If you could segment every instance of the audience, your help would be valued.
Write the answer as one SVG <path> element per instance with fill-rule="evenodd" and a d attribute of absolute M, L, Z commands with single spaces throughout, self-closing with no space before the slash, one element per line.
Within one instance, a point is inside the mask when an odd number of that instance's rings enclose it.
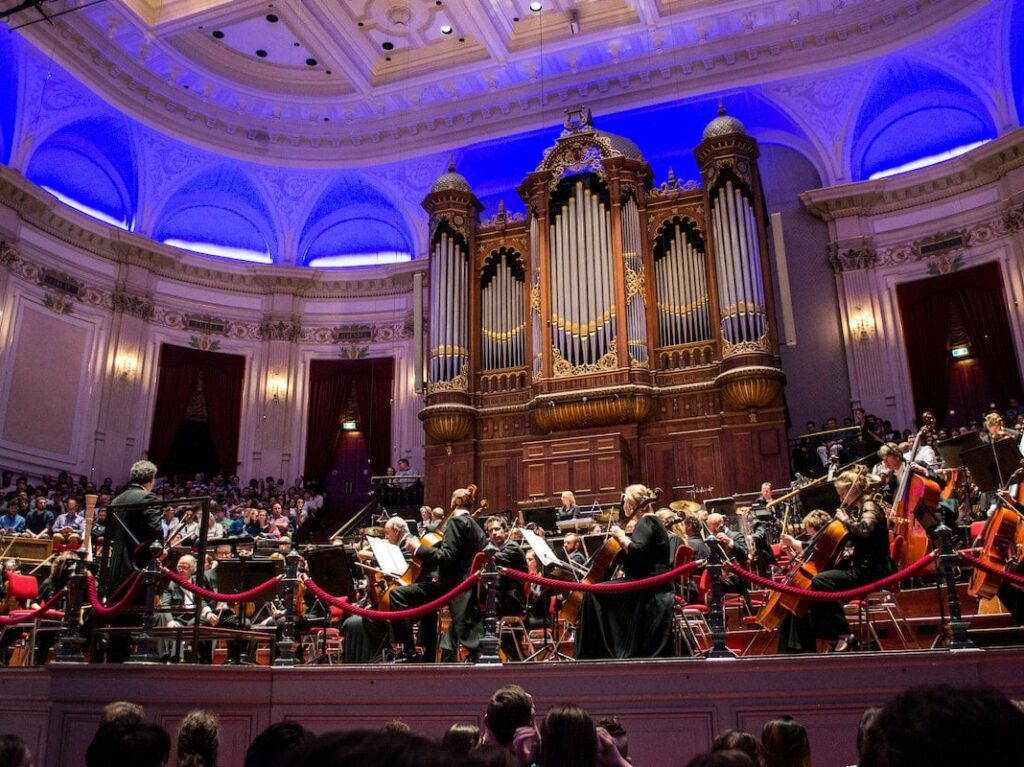
<path fill-rule="evenodd" d="M 477 724 L 458 722 L 450 726 L 442 739 L 442 743 L 454 756 L 466 756 L 481 743 L 481 730 Z"/>
<path fill-rule="evenodd" d="M 24 741 L 17 735 L 9 734 L 0 736 L 0 767 L 33 767 L 31 754 Z"/>
<path fill-rule="evenodd" d="M 254 739 L 247 750 L 243 767 L 291 767 L 298 753 L 313 740 L 314 736 L 298 722 L 284 721 L 269 726 Z"/>
<path fill-rule="evenodd" d="M 177 767 L 215 767 L 217 763 L 219 736 L 219 723 L 216 715 L 200 710 L 195 710 L 188 713 L 179 725 L 177 740 Z"/>
<path fill-rule="evenodd" d="M 809 739 L 805 728 L 788 715 L 766 722 L 762 730 L 761 741 L 764 748 L 768 767 L 812 767 Z"/>
<path fill-rule="evenodd" d="M 749 757 L 754 767 L 769 767 L 764 746 L 751 734 L 741 730 L 729 729 L 719 734 L 712 743 L 712 753 L 723 751 L 741 751 Z"/>
<path fill-rule="evenodd" d="M 85 756 L 86 767 L 110 767 L 114 765 L 121 767 L 163 767 L 168 759 L 171 745 L 170 738 L 165 730 L 157 725 L 142 721 L 121 720 L 108 724 L 101 725 L 87 749 Z"/>

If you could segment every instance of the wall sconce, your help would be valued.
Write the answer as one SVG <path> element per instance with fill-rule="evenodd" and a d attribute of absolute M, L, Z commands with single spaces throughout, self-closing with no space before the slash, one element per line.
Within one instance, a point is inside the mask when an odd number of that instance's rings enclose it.
<path fill-rule="evenodd" d="M 867 340 L 874 331 L 875 325 L 873 316 L 869 311 L 863 310 L 860 306 L 856 306 L 850 320 L 850 328 L 855 337 L 863 341 Z"/>
<path fill-rule="evenodd" d="M 275 376 L 268 379 L 267 386 L 267 393 L 268 401 L 272 404 L 281 404 L 287 392 L 287 385 L 284 379 Z"/>
<path fill-rule="evenodd" d="M 122 380 L 127 381 L 135 377 L 138 367 L 138 358 L 132 354 L 119 354 L 115 360 L 115 375 Z"/>

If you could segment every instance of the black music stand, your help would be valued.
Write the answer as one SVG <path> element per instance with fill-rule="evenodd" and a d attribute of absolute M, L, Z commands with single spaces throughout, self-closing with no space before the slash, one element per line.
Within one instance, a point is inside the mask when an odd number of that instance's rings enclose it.
<path fill-rule="evenodd" d="M 964 434 L 939 442 L 936 446 L 945 466 L 950 469 L 963 466 L 962 452 L 984 445 L 978 432 L 971 431 Z"/>
<path fill-rule="evenodd" d="M 538 508 L 523 509 L 522 513 L 523 517 L 523 525 L 526 526 L 532 523 L 546 532 L 552 533 L 557 531 L 556 520 L 556 510 L 551 507 L 540 507 Z"/>
<path fill-rule="evenodd" d="M 240 556 L 239 560 L 220 560 L 217 567 L 217 589 L 222 594 L 238 594 L 249 590 L 284 572 L 284 559 L 261 559 L 255 560 Z M 258 595 L 252 600 L 239 604 L 239 624 L 244 628 L 252 628 L 245 621 L 247 604 L 262 605 L 273 600 L 276 590 L 268 590 Z M 252 665 L 256 662 L 243 651 L 238 660 L 240 665 Z"/>
<path fill-rule="evenodd" d="M 832 482 L 824 482 L 798 490 L 798 496 L 805 515 L 811 511 L 817 509 L 824 510 L 832 516 L 840 506 L 842 501 Z"/>
<path fill-rule="evenodd" d="M 1022 456 L 1015 439 L 1000 439 L 962 452 L 960 457 L 971 473 L 972 478 L 981 492 L 992 492 L 1004 487 L 1011 476 L 1019 467 Z"/>
<path fill-rule="evenodd" d="M 736 516 L 736 499 L 731 497 L 725 497 L 708 499 L 704 501 L 704 506 L 708 514 L 717 513 L 727 518 Z"/>
<path fill-rule="evenodd" d="M 356 602 L 356 590 L 348 555 L 341 546 L 310 550 L 304 554 L 310 576 L 319 587 L 330 594 L 340 597 L 348 597 L 351 602 Z M 333 663 L 326 652 L 327 642 L 327 631 L 330 621 L 330 606 L 318 598 L 323 614 L 320 636 L 321 652 L 315 660 L 316 664 Z"/>

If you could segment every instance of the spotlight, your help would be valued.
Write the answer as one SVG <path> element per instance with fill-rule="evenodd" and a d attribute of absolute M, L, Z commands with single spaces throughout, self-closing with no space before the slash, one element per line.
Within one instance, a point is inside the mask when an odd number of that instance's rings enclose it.
<path fill-rule="evenodd" d="M 452 26 L 446 24 L 441 26 L 440 30 L 443 35 L 448 35 L 452 34 L 453 30 Z"/>
<path fill-rule="evenodd" d="M 543 9 L 543 4 L 537 0 L 530 3 L 529 8 L 532 12 L 539 12 Z"/>

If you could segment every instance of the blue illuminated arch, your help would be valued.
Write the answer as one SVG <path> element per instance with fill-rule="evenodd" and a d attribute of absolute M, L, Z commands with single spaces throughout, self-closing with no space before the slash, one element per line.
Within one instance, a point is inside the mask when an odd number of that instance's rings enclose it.
<path fill-rule="evenodd" d="M 13 138 L 16 122 L 16 112 L 18 104 L 18 78 L 17 74 L 19 58 L 15 46 L 17 38 L 13 35 L 2 34 L 0 38 L 0 164 L 6 165 L 10 163 Z"/>
<path fill-rule="evenodd" d="M 57 193 L 130 228 L 134 222 L 138 193 L 138 173 L 135 143 L 128 121 L 119 116 L 112 115 L 81 119 L 63 127 L 46 137 L 30 158 L 25 174 L 30 181 Z"/>
<path fill-rule="evenodd" d="M 1008 41 L 1008 61 L 1010 69 L 1010 78 L 1013 99 L 1016 109 L 1017 124 L 1024 122 L 1024 33 L 1024 0 L 1017 0 L 1012 9 L 1007 27 Z"/>
<path fill-rule="evenodd" d="M 994 138 L 997 132 L 985 105 L 965 84 L 929 66 L 893 56 L 884 62 L 874 77 L 857 117 L 850 157 L 852 178 L 856 181 L 868 178 L 873 174 L 980 141 Z"/>
<path fill-rule="evenodd" d="M 157 217 L 152 235 L 153 239 L 163 242 L 206 244 L 263 255 L 246 260 L 276 261 L 278 257 L 278 239 L 269 206 L 254 182 L 240 169 L 227 164 L 223 164 L 202 172 L 180 186 L 166 202 Z"/>
<path fill-rule="evenodd" d="M 410 259 L 414 256 L 414 246 L 408 223 L 398 207 L 388 195 L 363 177 L 352 173 L 344 173 L 334 179 L 314 205 L 303 227 L 298 249 L 302 265 L 327 257 L 381 254 L 407 254 Z"/>

